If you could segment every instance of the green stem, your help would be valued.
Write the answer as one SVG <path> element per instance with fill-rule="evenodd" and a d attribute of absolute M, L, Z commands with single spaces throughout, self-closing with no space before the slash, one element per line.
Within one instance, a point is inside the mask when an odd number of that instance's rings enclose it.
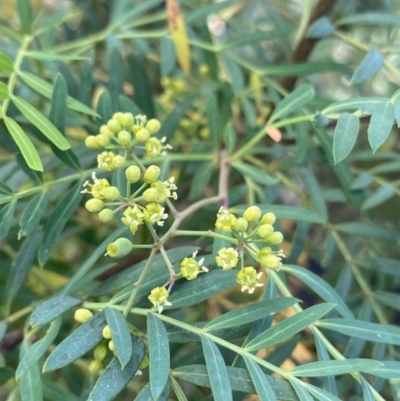
<path fill-rule="evenodd" d="M 97 173 L 103 171 L 99 169 L 87 169 L 89 170 L 84 170 L 78 173 L 73 174 L 69 176 L 58 179 L 47 183 L 43 183 L 43 184 L 37 187 L 31 188 L 12 195 L 0 198 L 0 204 L 8 203 L 13 200 L 16 200 L 33 195 L 41 191 L 49 188 L 53 186 L 81 179 L 81 178 L 85 178 L 94 172 Z"/>
<path fill-rule="evenodd" d="M 241 146 L 239 150 L 233 154 L 230 158 L 231 163 L 239 159 L 249 151 L 260 141 L 264 138 L 267 134 L 266 130 L 268 126 L 265 126 L 257 133 L 247 142 L 242 146 Z"/>
<path fill-rule="evenodd" d="M 135 153 L 132 153 L 132 159 L 133 159 L 136 164 L 137 162 L 137 164 L 142 171 L 143 172 L 147 171 L 146 170 L 146 168 L 142 162 L 136 155 Z"/>
<path fill-rule="evenodd" d="M 156 255 L 157 251 L 155 248 L 153 248 L 148 259 L 144 268 L 138 279 L 133 285 L 133 289 L 127 303 L 124 308 L 123 311 L 123 316 L 126 317 L 129 313 L 129 312 L 132 307 L 141 284 L 146 276 L 151 265 L 152 260 L 155 255 Z"/>
<path fill-rule="evenodd" d="M 337 360 L 344 360 L 346 359 L 336 348 L 325 336 L 319 329 L 318 327 L 314 326 L 312 329 L 314 335 L 318 335 L 330 354 Z M 376 391 L 370 386 L 371 390 L 373 391 L 375 400 L 378 401 L 385 401 Z M 361 375 L 358 373 L 352 373 L 351 375 L 360 383 L 361 383 Z"/>
<path fill-rule="evenodd" d="M 14 63 L 14 72 L 10 75 L 8 83 L 8 88 L 9 96 L 4 102 L 2 108 L 2 116 L 5 116 L 11 99 L 13 95 L 14 89 L 20 68 L 23 61 L 25 55 L 25 51 L 29 46 L 33 38 L 30 36 L 24 36 L 21 45 Z"/>
<path fill-rule="evenodd" d="M 30 313 L 34 310 L 33 309 L 31 306 L 28 306 L 12 314 L 5 318 L 5 322 L 8 324 L 11 324 Z"/>
<path fill-rule="evenodd" d="M 161 244 L 160 247 L 160 252 L 167 266 L 170 273 L 170 280 L 175 280 L 176 278 L 176 276 L 174 268 L 166 252 L 163 244 Z"/>
<path fill-rule="evenodd" d="M 269 121 L 268 128 L 278 128 L 289 125 L 289 124 L 293 124 L 306 121 L 311 121 L 315 116 L 315 114 L 308 114 L 306 115 L 298 116 L 282 120 L 276 123 L 271 123 L 275 120 L 272 119 Z"/>
<path fill-rule="evenodd" d="M 367 53 L 371 50 L 370 46 L 364 44 L 341 32 L 335 30 L 334 35 L 335 36 L 344 42 L 355 48 Z M 389 61 L 388 60 L 384 60 L 383 64 L 386 69 L 393 75 L 392 79 L 393 79 L 398 83 L 399 83 L 399 79 L 397 78 L 399 74 L 399 72 L 393 64 Z"/>
<path fill-rule="evenodd" d="M 58 53 L 69 52 L 78 48 L 85 48 L 89 46 L 93 46 L 95 43 L 106 40 L 107 37 L 110 33 L 107 29 L 103 31 L 99 32 L 74 41 L 63 44 L 53 47 L 50 51 L 54 53 Z"/>
<path fill-rule="evenodd" d="M 177 230 L 171 235 L 176 236 L 197 236 L 199 237 L 204 236 L 223 240 L 233 244 L 237 246 L 239 241 L 235 238 L 228 237 L 214 232 L 210 230 L 208 231 L 199 231 L 181 230 Z"/>
<path fill-rule="evenodd" d="M 388 323 L 382 310 L 379 304 L 373 297 L 373 292 L 369 286 L 367 282 L 360 271 L 355 261 L 345 243 L 341 238 L 335 228 L 331 227 L 328 227 L 337 246 L 343 257 L 348 264 L 365 297 L 369 300 L 376 316 L 381 324 L 386 324 Z M 392 346 L 390 346 L 392 352 L 394 351 Z"/>

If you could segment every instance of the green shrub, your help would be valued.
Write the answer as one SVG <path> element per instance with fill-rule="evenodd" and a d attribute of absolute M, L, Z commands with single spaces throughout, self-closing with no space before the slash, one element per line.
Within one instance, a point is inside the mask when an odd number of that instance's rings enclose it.
<path fill-rule="evenodd" d="M 0 139 L 0 289 L 2 296 L 0 331 L 0 396 L 8 401 L 143 400 L 241 400 L 256 393 L 260 400 L 310 401 L 398 399 L 400 392 L 400 329 L 395 326 L 400 308 L 399 151 L 400 100 L 398 58 L 399 5 L 395 2 L 320 1 L 288 2 L 191 1 L 131 0 L 65 2 L 58 10 L 49 2 L 32 8 L 28 0 L 17 0 L 17 18 L 3 18 L 0 30 L 0 92 L 1 108 Z"/>

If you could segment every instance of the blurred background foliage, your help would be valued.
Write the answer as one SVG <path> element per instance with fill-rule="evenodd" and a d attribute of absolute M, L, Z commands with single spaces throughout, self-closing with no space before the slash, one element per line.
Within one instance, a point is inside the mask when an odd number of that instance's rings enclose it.
<path fill-rule="evenodd" d="M 88 215 L 80 199 L 59 227 L 57 242 L 50 247 L 51 257 L 36 261 L 37 239 L 31 256 L 21 257 L 21 215 L 40 186 L 50 189 L 49 208 L 43 207 L 40 227 L 46 227 L 50 217 L 70 186 L 94 170 L 96 154 L 84 146 L 85 136 L 94 134 L 118 110 L 156 117 L 163 123 L 162 132 L 173 147 L 172 156 L 155 160 L 178 181 L 180 208 L 218 192 L 219 154 L 224 147 L 230 155 L 229 205 L 238 215 L 249 204 L 258 204 L 277 214 L 279 228 L 285 233 L 284 249 L 289 264 L 297 264 L 321 277 L 334 288 L 358 320 L 396 326 L 399 322 L 400 158 L 398 129 L 399 113 L 396 94 L 400 83 L 400 2 L 395 0 L 358 0 L 222 1 L 192 0 L 180 1 L 188 39 L 182 32 L 174 39 L 167 21 L 166 3 L 160 0 L 68 1 L 31 1 L 32 16 L 20 17 L 25 1 L 12 2 L 1 0 L 0 51 L 16 62 L 25 28 L 34 35 L 19 68 L 13 94 L 28 101 L 46 116 L 51 116 L 52 87 L 61 73 L 70 96 L 80 102 L 66 111 L 61 129 L 71 144 L 73 155 L 63 156 L 13 101 L 9 103 L 6 115 L 19 123 L 36 148 L 44 167 L 43 173 L 30 169 L 1 121 L 0 126 L 0 155 L 1 205 L 0 284 L 4 307 L 0 363 L 1 400 L 35 400 L 19 393 L 17 382 L 11 377 L 18 365 L 19 346 L 30 325 L 22 319 L 41 301 L 58 293 L 96 248 L 117 227 L 103 224 L 94 215 Z M 90 359 L 82 359 L 64 369 L 62 374 L 43 374 L 44 399 L 51 400 L 85 400 L 96 379 L 86 371 Z M 260 351 L 258 356 L 285 370 L 311 361 L 324 359 L 310 330 L 274 348 Z M 393 361 L 399 360 L 398 340 L 387 344 L 327 331 L 328 340 L 347 358 L 361 357 Z M 194 307 L 171 312 L 176 319 L 190 322 L 211 320 L 250 301 L 234 287 Z M 308 378 L 311 383 L 344 400 L 373 399 L 363 386 L 347 375 L 336 378 Z M 304 278 L 284 269 L 278 275 L 290 292 L 307 307 L 328 299 Z M 332 141 L 342 111 L 356 116 L 360 128 L 347 133 L 354 139 L 354 150 L 343 138 L 345 151 L 336 154 Z M 142 249 L 112 266 L 103 259 L 89 286 L 95 286 L 148 256 Z M 366 375 L 372 387 L 386 399 L 400 399 L 400 376 L 382 372 L 381 376 Z M 205 362 L 198 345 L 174 343 L 171 347 L 174 367 Z M 309 101 L 299 105 L 269 128 L 268 123 L 284 97 L 298 89 L 299 97 L 309 88 L 314 88 Z M 214 226 L 216 207 L 210 204 L 183 225 L 186 230 L 208 230 Z M 117 400 L 132 400 L 149 378 L 145 371 L 142 379 L 133 380 Z M 181 382 L 189 400 L 212 399 L 208 389 Z M 373 103 L 394 104 L 394 112 L 369 132 L 373 115 L 382 116 Z M 212 246 L 210 239 L 174 238 L 169 247 L 201 245 L 203 252 Z M 56 344 L 73 331 L 72 316 L 68 311 Z M 373 137 L 384 131 L 385 122 L 390 121 L 386 136 L 376 152 L 371 152 Z M 107 303 L 107 295 L 94 296 L 81 290 L 78 297 Z M 221 347 L 227 366 L 234 364 L 235 354 Z M 345 99 L 353 102 L 350 106 L 323 113 Z M 290 309 L 275 316 L 275 323 L 296 313 Z M 26 260 L 16 276 L 13 272 L 13 260 Z M 148 243 L 150 235 L 146 231 L 134 238 L 139 243 Z M 257 396 L 235 392 L 235 399 L 255 400 Z M 9 74 L 3 68 L 0 81 L 8 83 Z M 145 331 L 145 322 L 138 317 L 137 327 Z M 22 247 L 40 231 L 32 230 Z M 100 117 L 91 116 L 87 108 L 96 110 Z M 257 292 L 249 299 L 260 300 Z"/>

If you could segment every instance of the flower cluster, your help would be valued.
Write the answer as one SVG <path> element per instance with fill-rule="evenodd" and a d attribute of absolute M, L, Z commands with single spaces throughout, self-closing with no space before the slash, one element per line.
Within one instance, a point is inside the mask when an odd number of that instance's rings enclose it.
<path fill-rule="evenodd" d="M 131 165 L 125 170 L 125 174 L 128 184 L 137 184 L 142 177 L 143 183 L 135 193 L 131 196 L 123 197 L 117 187 L 111 185 L 107 179 L 98 179 L 95 173 L 92 174 L 93 184 L 88 181 L 84 183 L 84 189 L 82 193 L 90 194 L 93 198 L 86 202 L 85 206 L 88 211 L 94 213 L 98 213 L 100 221 L 105 222 L 111 221 L 118 210 L 124 209 L 121 221 L 124 225 L 128 226 L 132 234 L 135 234 L 140 226 L 146 223 L 153 225 L 163 226 L 164 221 L 169 217 L 162 205 L 168 198 L 177 199 L 176 187 L 173 176 L 165 181 L 159 180 L 161 172 L 160 168 L 155 165 L 149 166 L 142 175 L 140 168 L 135 165 Z M 133 244 L 127 238 L 120 238 L 108 245 L 106 255 L 113 257 L 121 257 L 126 255 L 133 249 Z M 115 207 L 114 211 L 111 207 Z"/>
<path fill-rule="evenodd" d="M 249 227 L 249 223 L 259 224 L 247 238 L 251 238 L 255 235 L 259 237 L 259 241 L 267 242 L 272 245 L 279 245 L 283 240 L 283 236 L 281 232 L 275 231 L 273 225 L 276 220 L 275 214 L 270 212 L 266 213 L 261 217 L 262 214 L 260 208 L 256 206 L 250 206 L 245 211 L 242 217 L 237 218 L 237 217 L 226 209 L 222 207 L 218 210 L 215 226 L 218 229 L 225 232 L 245 233 Z M 260 217 L 261 221 L 259 223 Z"/>
<path fill-rule="evenodd" d="M 207 122 L 207 118 L 204 113 L 199 112 L 203 107 L 201 98 L 194 100 L 191 108 L 185 114 L 181 119 L 172 139 L 176 145 L 180 145 L 185 146 L 185 150 L 198 143 L 200 138 L 206 142 L 210 139 L 210 131 Z M 181 103 L 188 94 L 194 91 L 193 82 L 180 78 L 175 78 L 163 77 L 160 83 L 164 89 L 163 93 L 159 96 L 159 102 L 166 112 L 171 112 L 175 109 L 177 104 Z M 198 74 L 202 77 L 206 77 L 209 73 L 209 67 L 205 64 L 201 64 L 198 69 Z"/>
<path fill-rule="evenodd" d="M 157 134 L 161 127 L 159 120 L 155 119 L 147 120 L 146 115 L 137 115 L 135 116 L 131 113 L 116 112 L 106 125 L 101 125 L 99 134 L 86 137 L 85 143 L 88 148 L 93 149 L 106 149 L 98 155 L 97 160 L 99 168 L 105 171 L 109 171 L 124 167 L 127 153 L 132 152 L 134 148 L 140 148 L 145 149 L 148 155 L 154 157 L 161 155 L 166 155 L 165 150 L 171 149 L 170 145 L 165 144 L 166 137 L 159 139 L 152 135 Z M 115 151 L 121 152 L 124 155 L 116 154 Z"/>
<path fill-rule="evenodd" d="M 257 273 L 256 269 L 251 266 L 244 266 L 244 261 L 243 252 L 246 252 L 264 268 L 271 269 L 278 269 L 282 266 L 281 259 L 285 256 L 281 250 L 277 251 L 273 251 L 271 247 L 264 247 L 259 250 L 255 247 L 258 242 L 265 242 L 271 245 L 279 245 L 283 240 L 283 236 L 281 232 L 275 231 L 273 225 L 276 221 L 276 217 L 274 213 L 268 212 L 263 215 L 258 206 L 250 206 L 245 211 L 242 217 L 238 217 L 231 213 L 226 209 L 222 207 L 218 210 L 215 226 L 218 230 L 233 234 L 237 239 L 238 247 L 236 249 L 232 247 L 228 248 L 224 247 L 220 249 L 215 259 L 218 266 L 224 270 L 228 270 L 236 268 L 239 261 L 240 253 L 242 253 L 241 262 L 241 268 L 237 275 L 237 281 L 242 287 L 242 291 L 247 291 L 251 294 L 256 288 L 264 285 L 259 282 L 263 272 Z"/>
<path fill-rule="evenodd" d="M 158 166 L 152 165 L 147 168 L 143 176 L 144 183 L 141 188 L 149 187 L 141 195 L 137 193 L 127 199 L 122 197 L 117 187 L 111 186 L 106 178 L 98 179 L 95 173 L 92 174 L 93 184 L 86 180 L 82 193 L 87 193 L 91 195 L 93 199 L 88 200 L 85 206 L 88 211 L 92 213 L 99 213 L 99 219 L 105 223 L 112 220 L 116 211 L 124 208 L 123 216 L 121 219 L 122 223 L 129 227 L 132 234 L 135 234 L 139 227 L 146 222 L 152 224 L 163 225 L 168 216 L 164 208 L 161 204 L 165 202 L 168 198 L 177 199 L 176 188 L 173 176 L 165 181 L 158 180 L 161 172 Z M 134 183 L 138 182 L 141 176 L 140 167 L 132 165 L 125 170 L 125 175 L 128 183 Z M 114 257 L 126 255 L 126 245 L 124 245 L 124 251 L 121 251 L 121 244 L 112 243 L 116 246 L 106 250 L 107 254 Z M 114 210 L 106 206 L 112 206 L 116 203 L 105 203 L 104 200 L 117 201 L 117 208 Z M 146 206 L 138 202 L 147 202 Z"/>
<path fill-rule="evenodd" d="M 90 362 L 88 370 L 93 373 L 98 374 L 103 370 L 103 362 L 107 355 L 107 347 L 103 342 L 94 348 L 94 359 Z M 75 320 L 80 323 L 85 323 L 93 317 L 92 311 L 84 308 L 80 308 L 75 311 L 74 316 Z M 106 326 L 103 331 L 103 337 L 110 339 L 111 337 L 111 332 L 108 326 Z M 104 336 L 104 330 L 108 330 L 107 331 L 108 338 Z M 111 341 L 109 343 L 109 349 L 113 350 L 112 347 L 114 345 L 110 345 Z"/>

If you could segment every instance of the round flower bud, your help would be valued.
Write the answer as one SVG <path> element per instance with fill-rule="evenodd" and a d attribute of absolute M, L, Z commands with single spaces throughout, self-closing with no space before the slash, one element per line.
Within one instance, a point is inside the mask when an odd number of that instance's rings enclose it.
<path fill-rule="evenodd" d="M 204 127 L 201 129 L 199 134 L 202 139 L 206 139 L 210 138 L 210 131 L 208 127 Z"/>
<path fill-rule="evenodd" d="M 142 128 L 136 132 L 135 135 L 136 139 L 140 142 L 145 142 L 149 139 L 150 135 L 150 133 L 147 129 L 143 128 Z"/>
<path fill-rule="evenodd" d="M 108 208 L 105 208 L 100 212 L 98 216 L 100 221 L 106 223 L 112 220 L 114 216 L 114 214 L 112 210 Z"/>
<path fill-rule="evenodd" d="M 270 224 L 263 224 L 258 228 L 257 233 L 260 238 L 266 238 L 270 236 L 274 231 L 274 229 L 272 225 Z"/>
<path fill-rule="evenodd" d="M 150 202 L 155 202 L 157 201 L 159 197 L 159 193 L 157 189 L 153 188 L 150 188 L 143 192 L 143 199 L 147 202 L 152 203 Z"/>
<path fill-rule="evenodd" d="M 182 79 L 175 79 L 171 82 L 173 90 L 179 93 L 184 93 L 186 90 L 186 85 L 184 80 Z"/>
<path fill-rule="evenodd" d="M 110 130 L 107 125 L 102 125 L 100 128 L 100 134 L 108 136 L 110 139 L 114 137 L 114 135 Z"/>
<path fill-rule="evenodd" d="M 273 225 L 274 224 L 276 220 L 276 216 L 275 214 L 271 212 L 266 212 L 268 213 L 264 214 L 261 220 L 261 223 L 264 224 L 269 224 Z"/>
<path fill-rule="evenodd" d="M 207 76 L 209 73 L 209 69 L 208 65 L 203 63 L 203 64 L 200 65 L 198 69 L 199 75 L 205 77 L 203 76 Z"/>
<path fill-rule="evenodd" d="M 91 213 L 96 213 L 101 211 L 104 207 L 104 203 L 103 201 L 99 199 L 94 198 L 89 200 L 85 203 L 85 208 Z"/>
<path fill-rule="evenodd" d="M 110 256 L 111 257 L 122 257 L 126 255 L 132 251 L 133 245 L 129 239 L 125 238 L 118 238 L 115 242 L 111 243 L 107 246 L 107 251 L 106 255 Z"/>
<path fill-rule="evenodd" d="M 131 165 L 126 169 L 125 174 L 126 178 L 129 183 L 135 183 L 139 180 L 141 175 L 141 171 L 139 167 L 135 165 Z"/>
<path fill-rule="evenodd" d="M 113 201 L 119 198 L 120 196 L 120 192 L 118 188 L 114 186 L 108 186 L 110 187 L 106 187 L 103 191 L 103 196 L 107 199 Z"/>
<path fill-rule="evenodd" d="M 109 326 L 107 324 L 103 329 L 102 333 L 103 337 L 103 338 L 107 339 L 111 339 L 112 337 L 111 330 Z"/>
<path fill-rule="evenodd" d="M 155 165 L 150 165 L 146 170 L 145 174 L 144 175 L 144 182 L 147 183 L 151 183 L 155 182 L 159 178 L 161 171 L 159 167 Z"/>
<path fill-rule="evenodd" d="M 192 120 L 188 118 L 182 118 L 179 124 L 180 124 L 180 125 L 183 129 L 187 129 L 192 126 Z"/>
<path fill-rule="evenodd" d="M 102 134 L 100 134 L 96 136 L 97 143 L 102 147 L 104 148 L 108 146 L 110 142 L 110 138 L 106 135 Z"/>
<path fill-rule="evenodd" d="M 247 230 L 248 226 L 248 221 L 244 218 L 242 217 L 237 219 L 234 225 L 234 229 L 239 232 L 244 232 Z"/>
<path fill-rule="evenodd" d="M 142 126 L 135 124 L 132 126 L 132 131 L 135 135 L 141 128 L 142 130 Z"/>
<path fill-rule="evenodd" d="M 146 127 L 146 129 L 152 134 L 156 133 L 160 130 L 161 124 L 159 120 L 155 119 L 151 119 L 147 122 Z"/>
<path fill-rule="evenodd" d="M 171 81 L 169 77 L 163 77 L 160 82 L 163 87 L 166 88 L 170 86 L 171 85 Z"/>
<path fill-rule="evenodd" d="M 97 360 L 92 360 L 90 363 L 88 368 L 91 373 L 97 374 L 101 372 L 102 368 L 102 362 Z"/>
<path fill-rule="evenodd" d="M 116 120 L 121 124 L 122 124 L 121 120 L 122 122 L 123 113 L 121 112 L 117 112 L 113 114 L 112 118 Z"/>
<path fill-rule="evenodd" d="M 112 340 L 110 340 L 108 344 L 108 346 L 111 351 L 115 351 L 115 346 Z"/>
<path fill-rule="evenodd" d="M 101 147 L 97 141 L 97 140 L 96 136 L 90 135 L 85 138 L 85 144 L 87 148 L 92 149 L 98 149 Z"/>
<path fill-rule="evenodd" d="M 260 263 L 263 267 L 271 269 L 279 269 L 279 268 L 281 265 L 281 260 L 278 256 L 271 254 L 260 259 Z"/>
<path fill-rule="evenodd" d="M 282 243 L 283 239 L 283 235 L 282 233 L 277 231 L 278 232 L 273 232 L 267 239 L 268 242 L 273 245 L 277 245 L 281 243 Z"/>
<path fill-rule="evenodd" d="M 134 117 L 132 113 L 126 112 L 128 113 L 123 113 L 123 114 L 120 120 L 119 120 L 124 127 L 129 127 L 133 125 L 134 121 Z"/>
<path fill-rule="evenodd" d="M 202 122 L 202 118 L 203 119 L 201 114 L 197 112 L 193 113 L 191 117 L 192 121 L 198 124 Z"/>
<path fill-rule="evenodd" d="M 115 134 L 119 132 L 121 129 L 122 128 L 120 123 L 115 119 L 114 118 L 110 120 L 109 120 L 107 124 L 108 127 L 111 132 Z"/>
<path fill-rule="evenodd" d="M 126 163 L 126 158 L 120 155 L 116 155 L 112 160 L 112 164 L 113 168 L 117 168 L 116 169 L 124 167 Z"/>
<path fill-rule="evenodd" d="M 128 131 L 124 130 L 123 130 L 119 132 L 117 138 L 120 145 L 124 146 L 129 145 L 132 139 L 130 134 Z"/>
<path fill-rule="evenodd" d="M 94 356 L 95 360 L 100 361 L 104 360 L 106 358 L 107 354 L 107 347 L 103 344 L 98 344 L 94 349 Z"/>
<path fill-rule="evenodd" d="M 259 220 L 261 216 L 261 211 L 259 207 L 255 206 L 251 206 L 247 208 L 243 215 L 244 218 L 249 222 L 255 222 Z"/>
<path fill-rule="evenodd" d="M 82 308 L 75 310 L 74 318 L 77 322 L 81 323 L 85 323 L 87 321 L 92 318 L 93 315 L 91 311 L 87 309 Z"/>

